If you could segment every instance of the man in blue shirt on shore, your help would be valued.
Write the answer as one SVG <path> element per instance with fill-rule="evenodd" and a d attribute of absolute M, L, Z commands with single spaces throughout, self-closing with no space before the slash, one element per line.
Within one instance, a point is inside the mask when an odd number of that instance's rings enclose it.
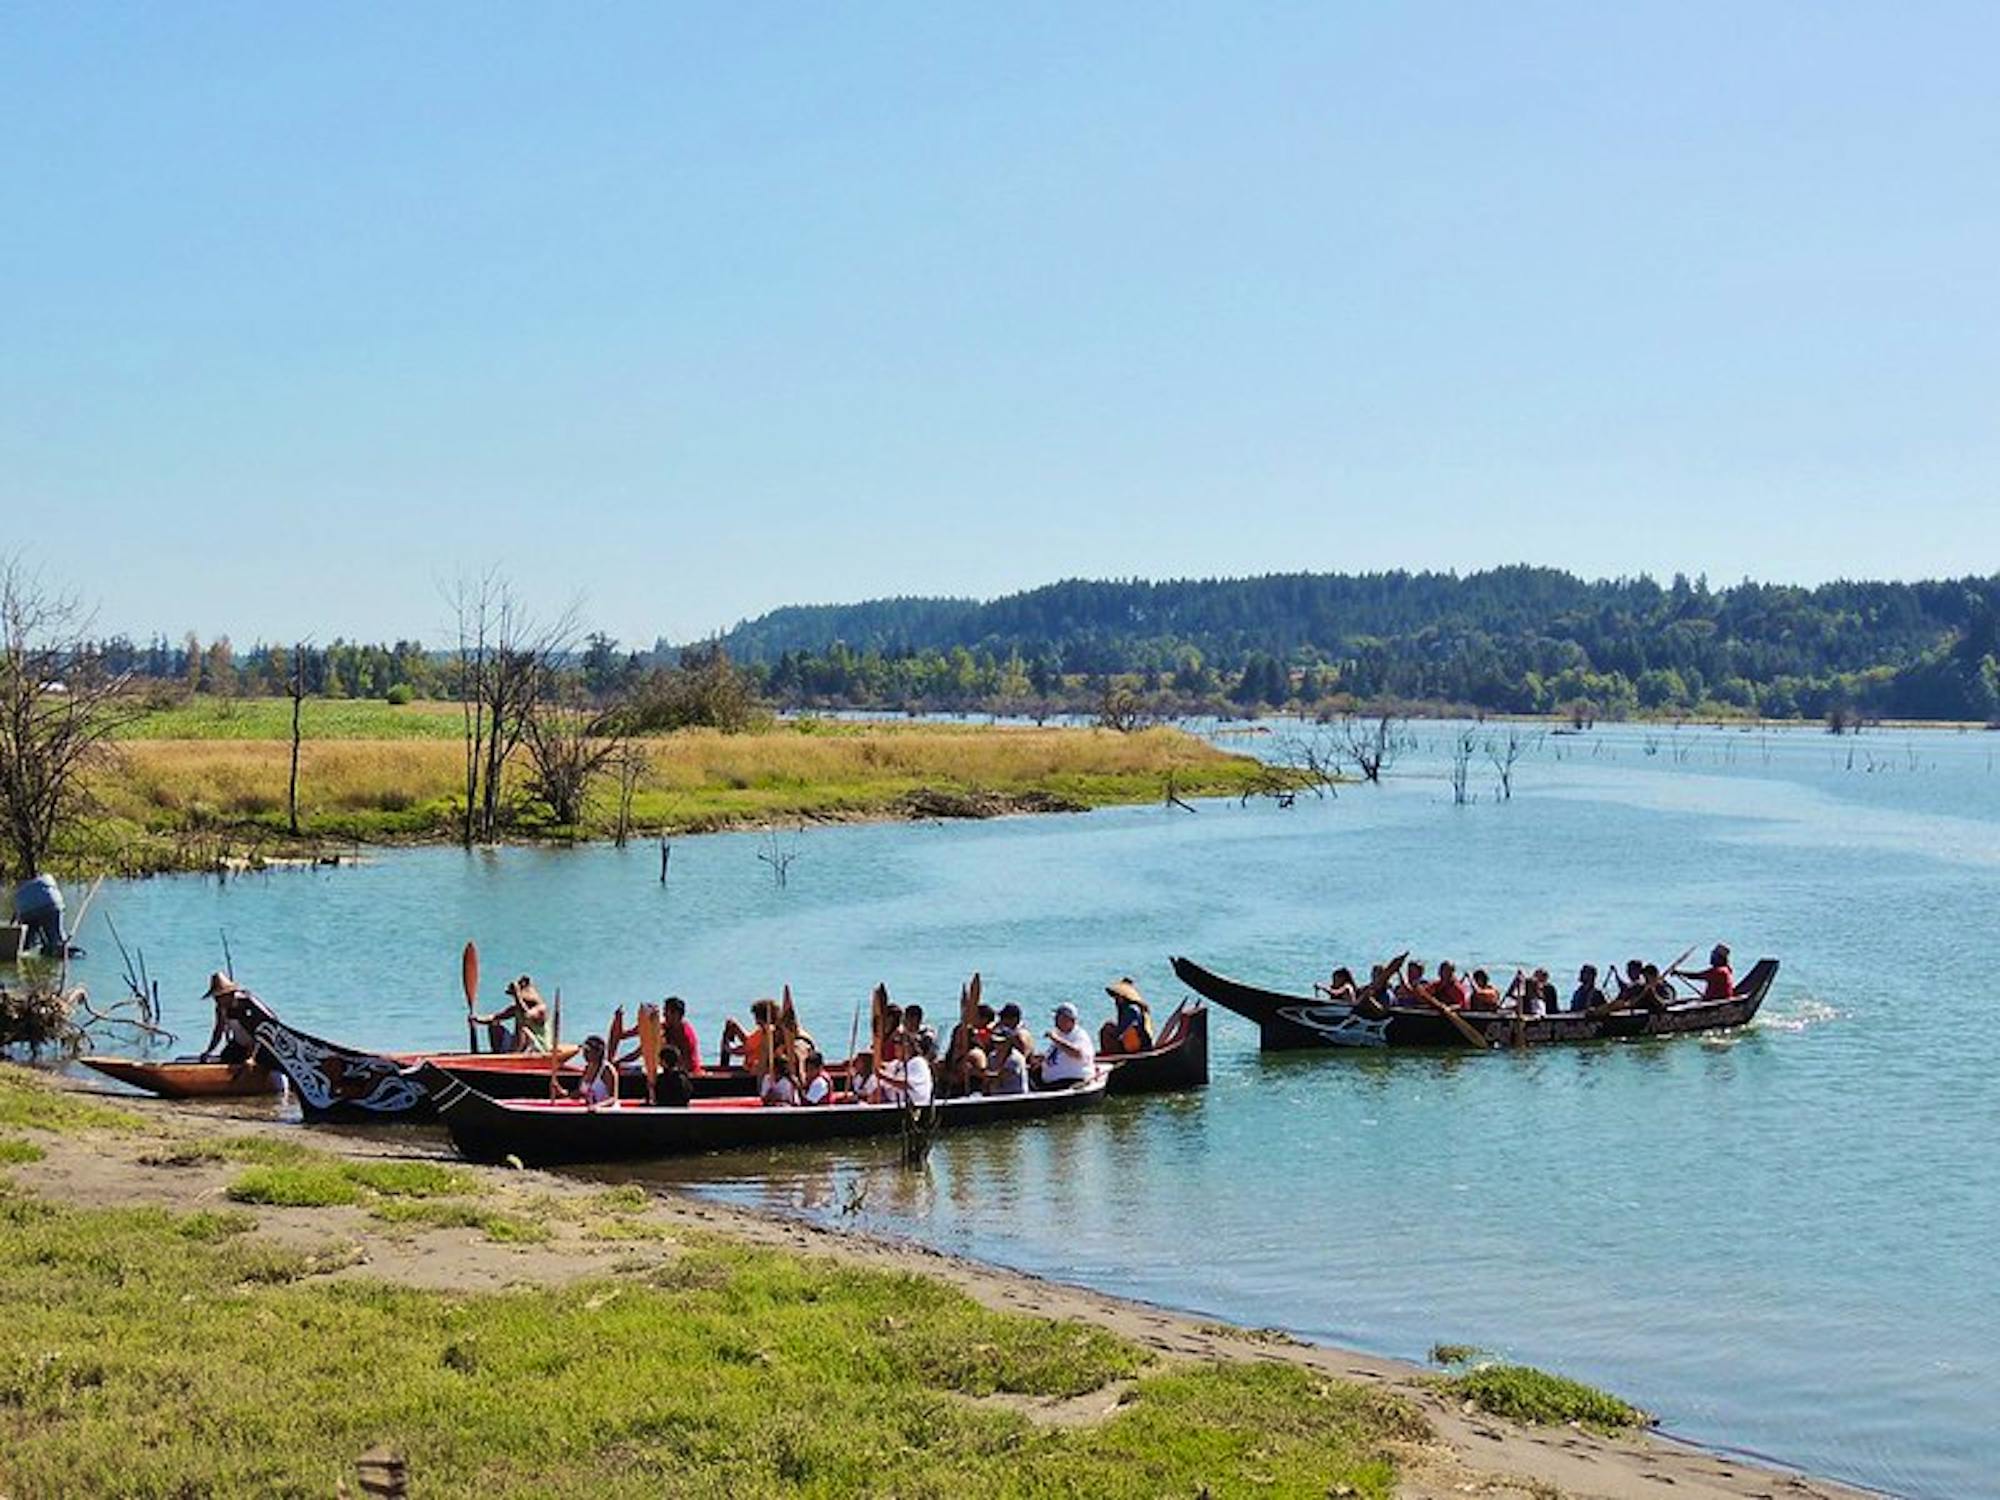
<path fill-rule="evenodd" d="M 66 953 L 67 941 L 64 929 L 64 898 L 52 875 L 37 873 L 18 887 L 14 899 L 15 919 L 26 928 L 22 950 L 36 945 L 47 958 L 62 958 Z"/>

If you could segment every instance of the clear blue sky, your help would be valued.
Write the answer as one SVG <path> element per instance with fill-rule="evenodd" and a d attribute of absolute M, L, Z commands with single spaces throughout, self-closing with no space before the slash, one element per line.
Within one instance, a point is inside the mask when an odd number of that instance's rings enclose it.
<path fill-rule="evenodd" d="M 286 4 L 13 4 L 0 18 L 0 494 L 16 530 L 123 629 L 281 636 L 440 634 L 439 578 L 489 561 L 629 641 L 694 635 L 773 605 L 913 591 L 991 594 L 1060 577 L 1549 562 L 1591 574 L 1674 570 L 1806 580 L 2000 569 L 2000 10 L 1988 4 L 942 5 Z"/>

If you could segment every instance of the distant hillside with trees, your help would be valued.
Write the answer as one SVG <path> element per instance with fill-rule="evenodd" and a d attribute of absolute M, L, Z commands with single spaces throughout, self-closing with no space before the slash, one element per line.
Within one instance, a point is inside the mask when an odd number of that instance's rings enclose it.
<path fill-rule="evenodd" d="M 566 636 L 549 658 L 590 702 L 641 693 L 659 722 L 714 722 L 709 706 L 691 710 L 676 697 L 748 694 L 779 706 L 1090 713 L 1114 721 L 1196 711 L 1448 709 L 1586 717 L 1669 716 L 2000 721 L 2000 575 L 1917 582 L 1837 582 L 1812 588 L 1747 582 L 1721 588 L 1683 577 L 1587 581 L 1558 570 L 1519 566 L 1474 573 L 1293 574 L 1164 582 L 1071 580 L 996 599 L 903 598 L 775 609 L 706 642 L 632 649 L 603 634 Z M 103 670 L 176 694 L 408 699 L 456 696 L 455 651 L 419 641 L 236 645 L 187 638 L 100 639 L 90 649 Z"/>
<path fill-rule="evenodd" d="M 1717 589 L 1686 576 L 1587 581 L 1560 570 L 1516 566 L 1473 573 L 1284 574 L 1242 579 L 1061 582 L 986 602 L 951 598 L 897 598 L 843 605 L 785 607 L 734 627 L 719 642 L 773 700 L 786 705 L 941 707 L 1085 707 L 1118 690 L 1166 708 L 1205 703 L 1245 708 L 1393 703 L 1524 713 L 1869 716 L 1988 721 L 2000 718 L 2000 575 L 1919 582 L 1836 582 L 1812 588 L 1747 582 Z"/>

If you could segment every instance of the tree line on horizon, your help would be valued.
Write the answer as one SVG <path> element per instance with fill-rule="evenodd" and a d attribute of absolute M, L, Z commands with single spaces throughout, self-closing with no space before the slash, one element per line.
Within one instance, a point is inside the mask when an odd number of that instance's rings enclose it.
<path fill-rule="evenodd" d="M 1507 713 L 1758 715 L 1771 718 L 1880 717 L 2000 721 L 2000 575 L 1916 582 L 1841 581 L 1811 588 L 1750 582 L 1712 589 L 1704 578 L 1584 580 L 1558 570 L 1511 566 L 1478 573 L 1300 574 L 1163 582 L 1069 580 L 994 600 L 903 598 L 775 609 L 693 649 L 726 653 L 758 695 L 780 706 L 1093 713 L 1114 689 L 1164 711 L 1423 705 Z M 203 644 L 192 638 L 102 642 L 108 668 L 202 693 L 284 693 L 298 663 L 313 696 L 407 699 L 453 696 L 452 653 L 412 641 L 233 648 L 226 637 Z M 589 693 L 605 696 L 678 661 L 684 648 L 623 649 L 607 635 L 590 634 L 564 657 Z"/>

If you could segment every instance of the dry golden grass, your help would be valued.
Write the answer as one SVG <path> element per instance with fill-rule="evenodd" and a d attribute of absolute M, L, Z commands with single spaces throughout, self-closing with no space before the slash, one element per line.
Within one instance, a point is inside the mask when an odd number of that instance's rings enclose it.
<path fill-rule="evenodd" d="M 883 813 L 920 787 L 1015 796 L 1041 792 L 1087 806 L 1158 799 L 1170 774 L 1184 793 L 1229 792 L 1241 788 L 1253 765 L 1172 728 L 1123 735 L 1105 730 L 889 723 L 778 728 L 748 735 L 692 730 L 645 741 L 649 767 L 635 800 L 634 815 L 645 826 L 701 827 L 791 817 Z M 111 818 L 156 833 L 282 822 L 286 801 L 288 747 L 281 740 L 157 739 L 125 743 L 117 767 L 100 778 L 99 797 Z M 453 741 L 414 739 L 339 739 L 305 743 L 301 757 L 301 817 L 314 832 L 416 837 L 446 828 L 462 776 L 462 747 Z"/>

